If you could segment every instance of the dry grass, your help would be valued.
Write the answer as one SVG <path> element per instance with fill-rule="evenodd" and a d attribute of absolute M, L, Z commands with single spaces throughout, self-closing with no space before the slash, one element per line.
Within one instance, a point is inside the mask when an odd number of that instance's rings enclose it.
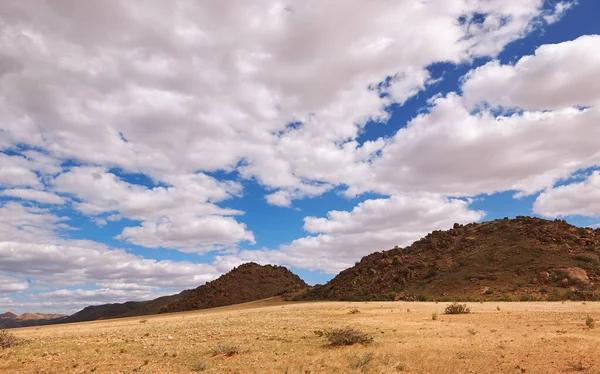
<path fill-rule="evenodd" d="M 600 302 L 535 303 L 501 303 L 467 304 L 474 310 L 470 315 L 446 315 L 433 322 L 431 315 L 441 307 L 433 303 L 380 302 L 364 303 L 333 302 L 296 304 L 268 301 L 218 309 L 147 317 L 147 323 L 139 323 L 139 318 L 17 329 L 10 332 L 19 338 L 26 339 L 29 343 L 0 350 L 0 373 L 144 373 L 148 374 L 205 372 L 210 373 L 438 373 L 560 373 L 579 371 L 586 373 L 600 373 L 600 358 L 596 353 L 600 343 L 600 329 L 589 329 L 583 322 L 587 316 L 600 318 Z M 324 345 L 325 333 L 347 325 L 374 337 L 372 344 L 332 347 Z M 220 346 L 232 345 L 240 348 L 242 353 L 229 356 L 223 354 L 213 355 L 211 349 Z M 352 308 L 360 308 L 361 314 L 347 314 Z"/>

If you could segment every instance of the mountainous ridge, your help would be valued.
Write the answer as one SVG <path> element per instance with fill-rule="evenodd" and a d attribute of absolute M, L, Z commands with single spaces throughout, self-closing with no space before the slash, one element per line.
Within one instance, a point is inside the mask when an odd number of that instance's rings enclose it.
<path fill-rule="evenodd" d="M 404 248 L 397 247 L 384 252 L 376 252 L 364 257 L 352 267 L 343 271 L 326 284 L 316 286 L 302 295 L 296 296 L 295 300 L 434 300 L 454 299 L 473 300 L 526 300 L 599 299 L 598 286 L 600 279 L 600 229 L 576 227 L 563 220 L 552 221 L 533 217 L 519 216 L 514 219 L 504 219 L 464 225 L 455 224 L 453 228 L 445 231 L 435 231 Z"/>

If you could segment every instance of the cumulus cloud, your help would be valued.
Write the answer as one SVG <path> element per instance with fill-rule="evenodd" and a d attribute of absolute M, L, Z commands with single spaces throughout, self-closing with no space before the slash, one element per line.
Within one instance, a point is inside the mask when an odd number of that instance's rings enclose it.
<path fill-rule="evenodd" d="M 0 195 L 8 196 L 25 200 L 35 201 L 42 204 L 56 204 L 60 205 L 65 203 L 64 199 L 54 193 L 49 192 L 30 189 L 7 189 L 0 191 Z"/>
<path fill-rule="evenodd" d="M 449 199 L 437 194 L 407 194 L 388 198 L 367 200 L 359 204 L 351 211 L 329 211 L 326 217 L 307 217 L 304 221 L 305 230 L 315 235 L 303 237 L 283 246 L 277 250 L 243 251 L 237 256 L 244 260 L 282 263 L 301 268 L 316 269 L 331 273 L 340 271 L 348 267 L 365 255 L 377 251 L 390 249 L 396 245 L 406 246 L 433 230 L 451 228 L 454 222 L 467 223 L 480 220 L 484 216 L 484 212 L 470 210 L 468 202 L 457 199 Z"/>
<path fill-rule="evenodd" d="M 385 107 L 394 102 L 402 103 L 428 84 L 427 66 L 438 61 L 461 62 L 480 56 L 497 54 L 508 43 L 525 35 L 544 12 L 542 0 L 501 0 L 486 1 L 454 0 L 432 3 L 350 1 L 341 6 L 335 1 L 282 2 L 265 0 L 257 3 L 240 2 L 212 4 L 181 0 L 169 5 L 157 0 L 140 6 L 124 1 L 102 4 L 22 1 L 2 4 L 3 30 L 0 45 L 3 52 L 1 121 L 4 125 L 5 144 L 27 144 L 47 151 L 51 156 L 154 174 L 188 174 L 200 170 L 233 169 L 244 159 L 240 172 L 272 188 L 302 189 L 308 179 L 337 185 L 360 177 L 365 168 L 355 155 L 361 146 L 343 144 L 354 139 L 368 120 L 385 120 L 388 116 Z M 268 199 L 281 205 L 289 205 L 280 195 Z M 302 124 L 290 130 L 289 123 Z M 35 182 L 31 174 L 26 184 Z"/>
<path fill-rule="evenodd" d="M 7 276 L 0 274 L 0 294 L 12 293 L 16 292 L 25 291 L 29 286 L 29 284 L 16 278 Z"/>
<path fill-rule="evenodd" d="M 245 225 L 226 215 L 235 215 L 243 213 L 236 210 L 221 208 L 214 204 L 238 194 L 241 188 L 238 184 L 231 182 L 220 182 L 203 174 L 167 176 L 163 178 L 172 184 L 168 187 L 157 187 L 151 188 L 126 182 L 101 167 L 76 167 L 52 180 L 53 188 L 58 191 L 71 194 L 79 201 L 74 204 L 75 208 L 85 214 L 96 216 L 104 214 L 111 214 L 107 218 L 114 220 L 120 217 L 143 221 L 139 227 L 126 227 L 117 238 L 151 248 L 164 247 L 181 249 L 189 252 L 210 250 L 219 245 L 233 245 L 241 241 L 254 242 L 253 234 L 247 230 Z M 100 219 L 99 223 L 103 226 L 107 223 L 105 219 Z"/>
<path fill-rule="evenodd" d="M 27 161 L 24 157 L 18 156 L 10 156 L 0 152 L 0 186 L 4 187 L 9 186 L 40 186 L 41 184 L 35 172 L 30 169 Z"/>
<path fill-rule="evenodd" d="M 543 111 L 526 112 L 503 116 L 496 116 L 490 111 L 472 112 L 466 107 L 462 98 L 455 94 L 435 99 L 429 112 L 418 116 L 404 128 L 398 131 L 377 160 L 373 161 L 372 176 L 347 190 L 349 194 L 370 190 L 391 194 L 421 191 L 435 192 L 455 196 L 466 196 L 510 190 L 515 190 L 525 194 L 530 194 L 550 186 L 579 169 L 592 166 L 600 162 L 600 151 L 596 141 L 600 136 L 600 127 L 596 126 L 600 118 L 600 109 L 596 107 L 585 109 L 569 108 L 547 112 Z"/>
<path fill-rule="evenodd" d="M 83 284 L 96 281 L 105 282 L 110 281 L 114 282 L 137 283 L 159 288 L 168 288 L 177 289 L 185 287 L 195 287 L 217 277 L 219 273 L 210 264 L 200 264 L 182 261 L 175 261 L 147 259 L 118 249 L 94 248 L 79 247 L 69 243 L 57 245 L 5 241 L 0 243 L 0 270 L 17 273 L 26 276 L 34 277 L 40 281 L 51 284 Z"/>
<path fill-rule="evenodd" d="M 544 45 L 538 48 L 533 55 L 523 57 L 513 65 L 502 65 L 497 61 L 493 61 L 469 73 L 463 86 L 464 96 L 469 107 L 482 103 L 510 108 L 521 108 L 527 110 L 554 110 L 572 106 L 586 106 L 597 105 L 600 101 L 600 92 L 597 88 L 597 79 L 600 75 L 600 35 L 586 35 L 571 41 L 555 44 Z"/>
<path fill-rule="evenodd" d="M 596 217 L 600 216 L 600 171 L 595 171 L 582 182 L 564 185 L 548 189 L 540 194 L 534 203 L 533 210 L 534 212 L 543 216 L 553 218 L 574 215 L 578 215 Z"/>

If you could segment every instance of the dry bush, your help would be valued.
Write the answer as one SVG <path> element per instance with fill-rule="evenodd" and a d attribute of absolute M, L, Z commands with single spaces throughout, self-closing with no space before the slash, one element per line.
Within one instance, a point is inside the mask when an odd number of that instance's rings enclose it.
<path fill-rule="evenodd" d="M 588 315 L 585 321 L 586 325 L 589 329 L 593 329 L 595 326 L 595 321 L 592 317 Z"/>
<path fill-rule="evenodd" d="M 361 344 L 365 345 L 370 343 L 374 340 L 369 334 L 364 333 L 360 330 L 351 328 L 338 328 L 325 332 L 325 335 L 331 346 L 347 346 L 357 344 Z"/>
<path fill-rule="evenodd" d="M 470 313 L 470 308 L 468 308 L 466 304 L 460 304 L 456 302 L 454 302 L 446 307 L 444 311 L 444 314 L 466 314 Z"/>
<path fill-rule="evenodd" d="M 8 348 L 16 346 L 22 343 L 22 340 L 5 330 L 0 330 L 0 349 Z"/>
<path fill-rule="evenodd" d="M 207 369 L 207 364 L 203 361 L 198 361 L 191 366 L 191 371 L 197 372 L 204 371 Z"/>
<path fill-rule="evenodd" d="M 571 371 L 586 371 L 587 369 L 588 368 L 584 365 L 582 360 L 578 361 L 580 362 L 572 363 L 574 362 L 568 362 L 568 365 Z"/>
<path fill-rule="evenodd" d="M 241 353 L 241 351 L 239 347 L 235 345 L 224 345 L 220 344 L 210 349 L 210 353 L 214 356 L 217 356 L 222 355 L 228 357 Z"/>
<path fill-rule="evenodd" d="M 431 319 L 433 320 L 437 320 L 438 318 L 438 314 L 439 313 L 436 312 L 432 313 Z"/>
<path fill-rule="evenodd" d="M 349 314 L 358 314 L 361 312 L 357 309 L 353 309 L 349 311 Z"/>

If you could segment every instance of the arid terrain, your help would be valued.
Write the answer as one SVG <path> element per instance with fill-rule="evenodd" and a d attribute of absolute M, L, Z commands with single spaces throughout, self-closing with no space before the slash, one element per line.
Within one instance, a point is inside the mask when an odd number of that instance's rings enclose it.
<path fill-rule="evenodd" d="M 213 373 L 454 373 L 557 373 L 572 372 L 600 373 L 600 327 L 588 328 L 586 318 L 600 320 L 600 303 L 575 301 L 557 302 L 500 302 L 468 303 L 471 314 L 451 315 L 442 314 L 447 302 L 324 302 L 292 303 L 273 298 L 266 300 L 226 307 L 196 311 L 10 330 L 11 334 L 26 341 L 22 344 L 0 350 L 0 373 L 182 373 L 204 372 Z M 325 338 L 327 331 L 342 327 L 357 328 L 373 337 L 372 344 L 331 347 Z"/>

